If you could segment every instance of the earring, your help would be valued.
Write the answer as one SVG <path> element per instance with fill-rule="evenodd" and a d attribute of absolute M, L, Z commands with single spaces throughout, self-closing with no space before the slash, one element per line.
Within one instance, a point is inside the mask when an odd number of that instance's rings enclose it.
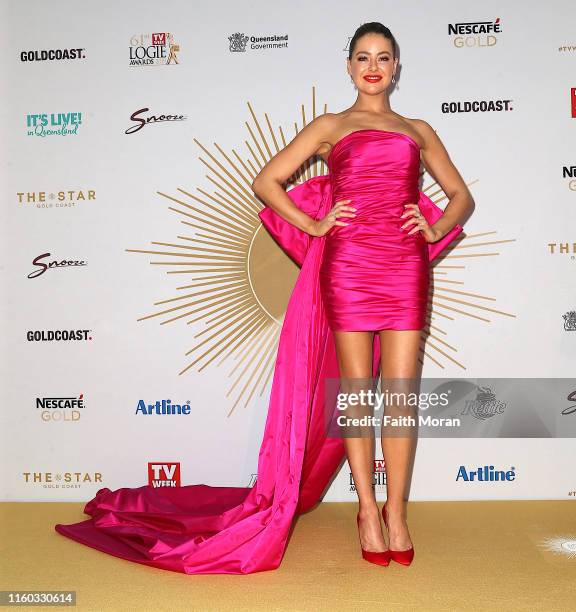
<path fill-rule="evenodd" d="M 395 83 L 396 80 L 395 75 L 396 74 L 393 74 L 392 79 L 392 83 Z"/>

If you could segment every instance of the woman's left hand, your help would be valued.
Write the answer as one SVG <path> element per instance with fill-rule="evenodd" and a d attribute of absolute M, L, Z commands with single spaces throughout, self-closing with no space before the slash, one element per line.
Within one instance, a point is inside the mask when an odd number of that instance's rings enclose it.
<path fill-rule="evenodd" d="M 440 232 L 432 226 L 429 225 L 426 219 L 419 209 L 418 205 L 410 203 L 404 205 L 405 210 L 401 217 L 402 218 L 410 217 L 405 224 L 401 226 L 403 230 L 414 224 L 414 226 L 408 233 L 408 235 L 420 230 L 427 242 L 432 243 L 440 239 L 442 236 Z"/>

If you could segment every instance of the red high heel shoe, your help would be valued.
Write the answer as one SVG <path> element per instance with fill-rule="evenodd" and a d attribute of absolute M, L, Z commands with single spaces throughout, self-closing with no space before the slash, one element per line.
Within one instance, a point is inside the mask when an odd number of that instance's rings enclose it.
<path fill-rule="evenodd" d="M 362 555 L 363 559 L 372 563 L 383 566 L 388 566 L 390 561 L 389 551 L 388 550 L 380 552 L 370 551 L 363 549 L 360 543 L 361 547 Z M 357 515 L 357 525 L 359 528 L 359 512 Z"/>
<path fill-rule="evenodd" d="M 396 561 L 396 562 L 406 566 L 410 565 L 414 557 L 414 548 L 410 547 L 409 549 L 403 550 L 395 550 L 389 549 L 388 551 L 390 559 Z M 382 514 L 385 526 L 388 528 L 387 520 L 386 515 L 386 501 L 382 509 Z"/>

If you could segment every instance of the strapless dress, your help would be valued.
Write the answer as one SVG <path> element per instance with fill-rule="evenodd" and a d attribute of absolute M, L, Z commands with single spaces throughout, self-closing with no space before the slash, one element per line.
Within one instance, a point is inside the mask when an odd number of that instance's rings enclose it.
<path fill-rule="evenodd" d="M 428 304 L 430 265 L 427 241 L 419 231 L 408 235 L 414 225 L 400 229 L 409 217 L 401 218 L 406 203 L 419 203 L 419 190 L 420 148 L 417 142 L 406 134 L 375 129 L 364 129 L 352 132 L 340 139 L 333 147 L 328 158 L 332 195 L 332 205 L 343 199 L 352 199 L 348 205 L 356 208 L 356 217 L 338 217 L 349 226 L 333 226 L 327 234 L 323 260 L 320 269 L 320 289 L 328 323 L 332 331 L 376 331 L 384 329 L 407 330 L 420 330 L 425 326 Z"/>

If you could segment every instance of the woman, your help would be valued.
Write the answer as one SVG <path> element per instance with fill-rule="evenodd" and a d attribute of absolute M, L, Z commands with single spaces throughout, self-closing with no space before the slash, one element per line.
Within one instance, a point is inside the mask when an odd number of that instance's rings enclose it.
<path fill-rule="evenodd" d="M 357 487 L 360 504 L 358 523 L 363 558 L 385 566 L 390 558 L 409 563 L 411 544 L 403 506 L 410 448 L 407 439 L 386 439 L 384 445 L 388 483 L 388 515 L 391 554 L 386 546 L 371 485 L 373 442 L 365 438 L 329 437 L 325 427 L 325 407 L 334 399 L 322 384 L 334 377 L 344 382 L 373 377 L 378 371 L 380 353 L 382 377 L 412 377 L 416 372 L 419 341 L 426 313 L 428 263 L 463 229 L 457 222 L 473 207 L 470 194 L 434 132 L 425 122 L 405 119 L 390 110 L 387 89 L 397 70 L 396 42 L 387 28 L 375 22 L 360 26 L 351 40 L 348 71 L 359 91 L 356 103 L 343 113 L 318 117 L 267 164 L 253 181 L 253 189 L 267 205 L 259 214 L 266 229 L 301 267 L 282 325 L 266 423 L 258 459 L 258 477 L 253 488 L 189 485 L 178 488 L 102 488 L 84 509 L 92 518 L 75 524 L 54 526 L 60 534 L 123 559 L 187 574 L 220 573 L 244 574 L 275 569 L 281 562 L 295 514 L 308 510 L 318 501 L 347 453 Z M 443 215 L 417 188 L 420 150 L 424 162 L 451 199 Z M 332 173 L 312 178 L 285 193 L 282 184 L 314 153 L 325 157 Z M 407 203 L 405 216 L 399 215 L 401 202 Z M 396 290 L 399 271 L 402 279 L 401 291 Z M 417 204 L 404 198 L 408 194 L 419 199 Z M 372 292 L 362 289 L 362 283 L 371 283 Z M 349 191 L 354 197 L 338 198 Z M 394 273 L 390 261 L 399 266 Z M 382 347 L 376 342 L 378 330 Z"/>
<path fill-rule="evenodd" d="M 287 221 L 314 236 L 324 236 L 337 226 L 328 239 L 320 272 L 323 301 L 335 340 L 341 377 L 349 383 L 345 388 L 357 391 L 371 376 L 373 334 L 378 331 L 381 348 L 381 373 L 384 380 L 414 379 L 419 375 L 418 366 L 421 332 L 425 325 L 428 297 L 428 260 L 425 243 L 435 243 L 456 226 L 473 208 L 472 197 L 433 129 L 424 121 L 404 118 L 391 110 L 388 89 L 395 82 L 398 68 L 397 44 L 389 29 L 378 23 L 367 23 L 358 28 L 351 40 L 347 68 L 358 93 L 355 104 L 340 113 L 323 115 L 304 128 L 293 141 L 264 168 L 253 183 L 253 188 L 263 200 Z M 413 556 L 404 503 L 413 443 L 412 436 L 383 435 L 382 445 L 387 477 L 387 515 L 390 555 L 367 555 L 386 565 L 388 557 L 408 564 Z M 359 534 L 363 551 L 386 553 L 387 549 L 372 485 L 374 446 L 372 437 L 345 437 L 347 455 L 359 499 Z M 330 166 L 335 203 L 329 214 L 318 221 L 293 206 L 281 185 L 312 154 L 322 156 Z M 401 205 L 416 192 L 420 159 L 451 199 L 442 217 L 430 226 L 415 202 Z"/>

